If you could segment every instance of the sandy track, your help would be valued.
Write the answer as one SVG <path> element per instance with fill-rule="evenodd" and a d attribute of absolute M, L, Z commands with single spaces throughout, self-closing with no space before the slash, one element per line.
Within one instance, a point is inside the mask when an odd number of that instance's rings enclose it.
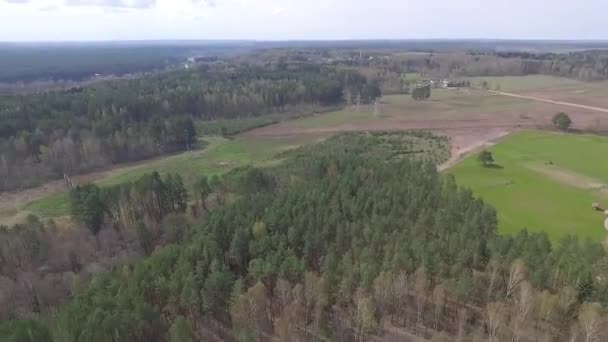
<path fill-rule="evenodd" d="M 554 100 L 550 99 L 524 95 L 517 94 L 505 92 L 500 91 L 490 90 L 490 92 L 495 94 L 519 98 L 532 100 L 559 105 L 574 107 L 584 109 L 601 112 L 608 113 L 608 109 L 606 108 L 585 105 L 569 102 Z"/>
<path fill-rule="evenodd" d="M 454 166 L 473 153 L 478 151 L 481 149 L 493 146 L 504 137 L 510 134 L 512 130 L 501 128 L 496 128 L 488 130 L 485 134 L 454 136 L 452 137 L 451 156 L 446 162 L 438 166 L 438 170 L 441 172 Z M 459 143 L 458 140 L 464 140 Z"/>

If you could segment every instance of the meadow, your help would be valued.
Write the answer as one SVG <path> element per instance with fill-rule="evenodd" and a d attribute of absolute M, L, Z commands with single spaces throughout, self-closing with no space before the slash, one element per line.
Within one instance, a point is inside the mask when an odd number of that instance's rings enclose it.
<path fill-rule="evenodd" d="M 558 241 L 561 237 L 572 234 L 584 239 L 603 241 L 607 235 L 603 227 L 604 213 L 592 210 L 592 203 L 599 203 L 605 207 L 608 203 L 608 161 L 602 158 L 608 148 L 608 138 L 590 135 L 573 135 L 536 131 L 522 131 L 508 137 L 498 144 L 488 149 L 492 153 L 496 163 L 496 167 L 483 167 L 474 154 L 447 172 L 455 176 L 458 184 L 472 189 L 474 193 L 498 209 L 499 233 L 515 233 L 523 229 L 533 232 L 545 231 L 553 241 Z"/>
<path fill-rule="evenodd" d="M 207 145 L 204 149 L 183 153 L 132 166 L 114 169 L 109 175 L 95 182 L 101 186 L 108 186 L 136 180 L 145 174 L 157 171 L 162 175 L 170 173 L 181 175 L 187 187 L 191 187 L 198 177 L 205 175 L 210 176 L 225 173 L 237 167 L 248 165 L 265 166 L 279 161 L 273 156 L 292 148 L 315 141 L 319 137 L 309 136 L 269 137 L 237 137 L 233 139 L 212 136 L 205 138 Z M 69 214 L 69 198 L 66 191 L 53 194 L 25 205 L 21 209 L 44 218 L 64 216 Z"/>

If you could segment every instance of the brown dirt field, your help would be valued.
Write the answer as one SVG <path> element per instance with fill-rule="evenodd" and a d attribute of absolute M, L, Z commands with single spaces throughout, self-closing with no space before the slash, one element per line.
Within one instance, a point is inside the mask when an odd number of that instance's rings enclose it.
<path fill-rule="evenodd" d="M 605 121 L 608 126 L 608 109 L 584 104 L 572 103 L 524 95 L 472 89 L 462 90 L 437 90 L 433 92 L 433 101 L 415 101 L 407 96 L 385 96 L 381 118 L 361 122 L 302 128 L 292 122 L 285 122 L 244 133 L 251 136 L 286 136 L 308 134 L 322 134 L 327 135 L 347 131 L 385 131 L 426 130 L 449 137 L 452 145 L 452 158 L 439 168 L 442 170 L 451 167 L 465 156 L 478 149 L 492 144 L 509 133 L 520 129 L 531 128 L 543 129 L 552 127 L 551 120 L 555 113 L 566 110 L 574 121 L 573 127 L 584 130 L 597 130 L 602 129 L 600 122 Z"/>
<path fill-rule="evenodd" d="M 512 93 L 491 90 L 491 92 L 496 94 L 501 95 L 519 98 L 532 100 L 542 102 L 550 103 L 564 106 L 573 107 L 580 109 L 587 109 L 595 112 L 599 112 L 608 113 L 608 109 L 599 107 L 580 104 L 574 103 L 572 102 L 560 101 L 546 98 L 542 98 L 537 96 L 529 96 Z"/>
<path fill-rule="evenodd" d="M 585 83 L 550 87 L 525 91 L 509 91 L 512 93 L 529 96 L 558 101 L 568 102 L 590 106 L 604 108 L 608 108 L 608 98 L 606 95 L 608 91 L 608 82 L 598 82 L 594 83 Z"/>

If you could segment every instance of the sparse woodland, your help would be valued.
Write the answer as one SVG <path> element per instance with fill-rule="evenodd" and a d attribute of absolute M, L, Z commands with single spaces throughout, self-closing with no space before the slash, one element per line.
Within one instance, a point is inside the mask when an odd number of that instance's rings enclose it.
<path fill-rule="evenodd" d="M 186 211 L 179 180 L 149 175 L 123 190 L 111 190 L 129 199 L 125 202 L 101 198 L 94 202 L 103 206 L 104 224 L 100 231 L 82 229 L 94 251 L 110 235 L 123 236 L 115 243 L 130 244 L 137 255 L 151 255 L 133 263 L 115 263 L 116 267 L 68 290 L 73 298 L 57 306 L 35 281 L 39 262 L 57 251 L 56 243 L 42 238 L 55 228 L 42 226 L 34 217 L 20 229 L 4 230 L 3 235 L 15 240 L 1 248 L 3 283 L 15 281 L 6 270 L 12 269 L 28 287 L 16 286 L 14 291 L 30 291 L 29 310 L 9 314 L 0 326 L 0 338 L 36 334 L 36 341 L 127 341 L 268 340 L 295 341 L 327 338 L 340 341 L 369 340 L 373 335 L 400 341 L 413 334 L 434 341 L 602 341 L 608 338 L 605 312 L 608 257 L 601 245 L 568 238 L 553 246 L 545 234 L 496 235 L 496 212 L 449 178 L 441 179 L 434 163 L 443 143 L 430 135 L 414 136 L 436 142 L 424 153 L 414 153 L 411 138 L 377 134 L 346 134 L 286 154 L 284 163 L 272 169 L 239 169 L 221 178 L 202 178 L 192 190 L 191 207 Z M 68 261 L 59 267 L 72 267 L 54 278 L 79 277 L 80 257 L 76 252 L 64 256 Z M 115 220 L 121 203 L 132 206 L 134 222 Z M 7 248 L 17 248 L 16 241 L 24 245 L 17 261 Z"/>

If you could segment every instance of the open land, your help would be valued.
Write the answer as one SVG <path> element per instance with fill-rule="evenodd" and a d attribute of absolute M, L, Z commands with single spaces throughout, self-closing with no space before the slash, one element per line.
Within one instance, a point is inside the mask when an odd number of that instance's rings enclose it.
<path fill-rule="evenodd" d="M 458 184 L 471 188 L 473 192 L 498 209 L 499 231 L 505 233 L 514 233 L 525 228 L 532 232 L 546 231 L 552 240 L 556 241 L 568 234 L 576 235 L 580 238 L 600 241 L 606 236 L 603 225 L 604 213 L 592 209 L 592 203 L 608 204 L 608 163 L 601 156 L 608 148 L 608 138 L 591 135 L 576 135 L 536 131 L 523 131 L 511 135 L 490 149 L 496 162 L 496 167 L 483 167 L 475 156 L 471 156 L 448 171 L 455 176 Z"/>
<path fill-rule="evenodd" d="M 560 148 L 552 148 L 552 139 L 531 139 L 538 131 L 514 134 L 515 143 L 500 144 L 492 148 L 504 170 L 480 170 L 472 157 L 457 165 L 463 159 L 482 148 L 487 148 L 511 133 L 523 130 L 551 128 L 551 116 L 560 111 L 568 112 L 573 121 L 573 128 L 582 130 L 601 129 L 604 121 L 608 126 L 608 114 L 601 109 L 608 108 L 608 99 L 601 95 L 601 90 L 608 91 L 608 83 L 589 83 L 547 76 L 478 78 L 472 81 L 486 80 L 491 88 L 520 97 L 474 88 L 452 89 L 434 89 L 430 101 L 415 101 L 408 95 L 386 95 L 376 111 L 373 105 L 351 106 L 337 111 L 266 125 L 272 119 L 259 119 L 261 127 L 240 134 L 231 139 L 204 135 L 209 144 L 205 149 L 115 168 L 111 170 L 76 177 L 76 183 L 95 182 L 103 186 L 133 180 L 145 173 L 156 170 L 162 173 L 180 173 L 188 184 L 201 175 L 221 174 L 239 166 L 250 165 L 269 165 L 279 161 L 275 156 L 288 149 L 321 140 L 336 133 L 346 131 L 392 131 L 425 130 L 450 138 L 452 157 L 439 168 L 457 174 L 459 183 L 468 186 L 498 209 L 501 232 L 512 232 L 525 227 L 530 230 L 551 229 L 551 236 L 556 239 L 568 232 L 597 240 L 605 235 L 601 228 L 601 218 L 589 208 L 592 201 L 600 201 L 604 193 L 602 186 L 608 179 L 602 178 L 602 167 L 597 168 L 597 172 L 591 172 L 596 166 L 587 165 L 583 171 L 575 166 L 577 156 L 589 156 L 589 148 L 602 148 L 576 144 L 572 149 L 563 149 L 570 146 L 570 139 L 603 140 L 604 138 L 579 135 L 575 136 L 548 135 L 561 142 Z M 37 188 L 0 196 L 0 223 L 11 224 L 31 212 L 46 218 L 68 215 L 68 204 L 64 181 L 57 181 Z M 550 195 L 545 195 L 536 188 L 530 197 L 538 208 L 525 207 L 534 214 L 521 214 L 513 221 L 511 213 L 521 209 L 512 206 L 523 206 L 520 200 L 509 206 L 510 197 L 503 195 L 496 189 L 486 194 L 487 188 L 472 181 L 481 172 L 496 172 L 488 182 L 507 182 L 513 177 L 517 187 L 530 183 L 525 177 L 539 178 L 541 187 L 548 189 Z M 538 141 L 537 150 L 530 155 L 508 151 L 520 139 Z M 555 209 L 572 214 L 564 218 L 547 219 Z M 560 168 L 544 168 L 545 159 L 560 163 Z M 573 199 L 556 203 L 544 200 L 555 196 Z M 570 106 L 550 101 L 571 102 L 582 107 Z M 566 153 L 563 161 L 553 154 Z M 521 158 L 534 161 L 522 164 Z"/>
<path fill-rule="evenodd" d="M 144 174 L 157 171 L 162 175 L 170 173 L 179 173 L 184 179 L 186 185 L 191 186 L 199 176 L 206 175 L 222 174 L 236 167 L 248 165 L 256 165 L 261 166 L 276 162 L 272 157 L 284 151 L 318 139 L 318 137 L 306 136 L 292 136 L 290 137 L 272 137 L 253 139 L 246 137 L 238 137 L 234 139 L 228 139 L 217 137 L 207 137 L 208 144 L 205 149 L 193 151 L 151 161 L 114 169 L 110 171 L 93 174 L 75 178 L 76 183 L 94 182 L 102 186 L 108 186 L 136 180 Z M 18 203 L 17 211 L 21 210 L 29 213 L 33 213 L 44 218 L 63 216 L 69 214 L 69 203 L 64 181 L 53 182 L 53 187 L 44 187 L 27 190 L 14 195 L 14 203 Z"/>

